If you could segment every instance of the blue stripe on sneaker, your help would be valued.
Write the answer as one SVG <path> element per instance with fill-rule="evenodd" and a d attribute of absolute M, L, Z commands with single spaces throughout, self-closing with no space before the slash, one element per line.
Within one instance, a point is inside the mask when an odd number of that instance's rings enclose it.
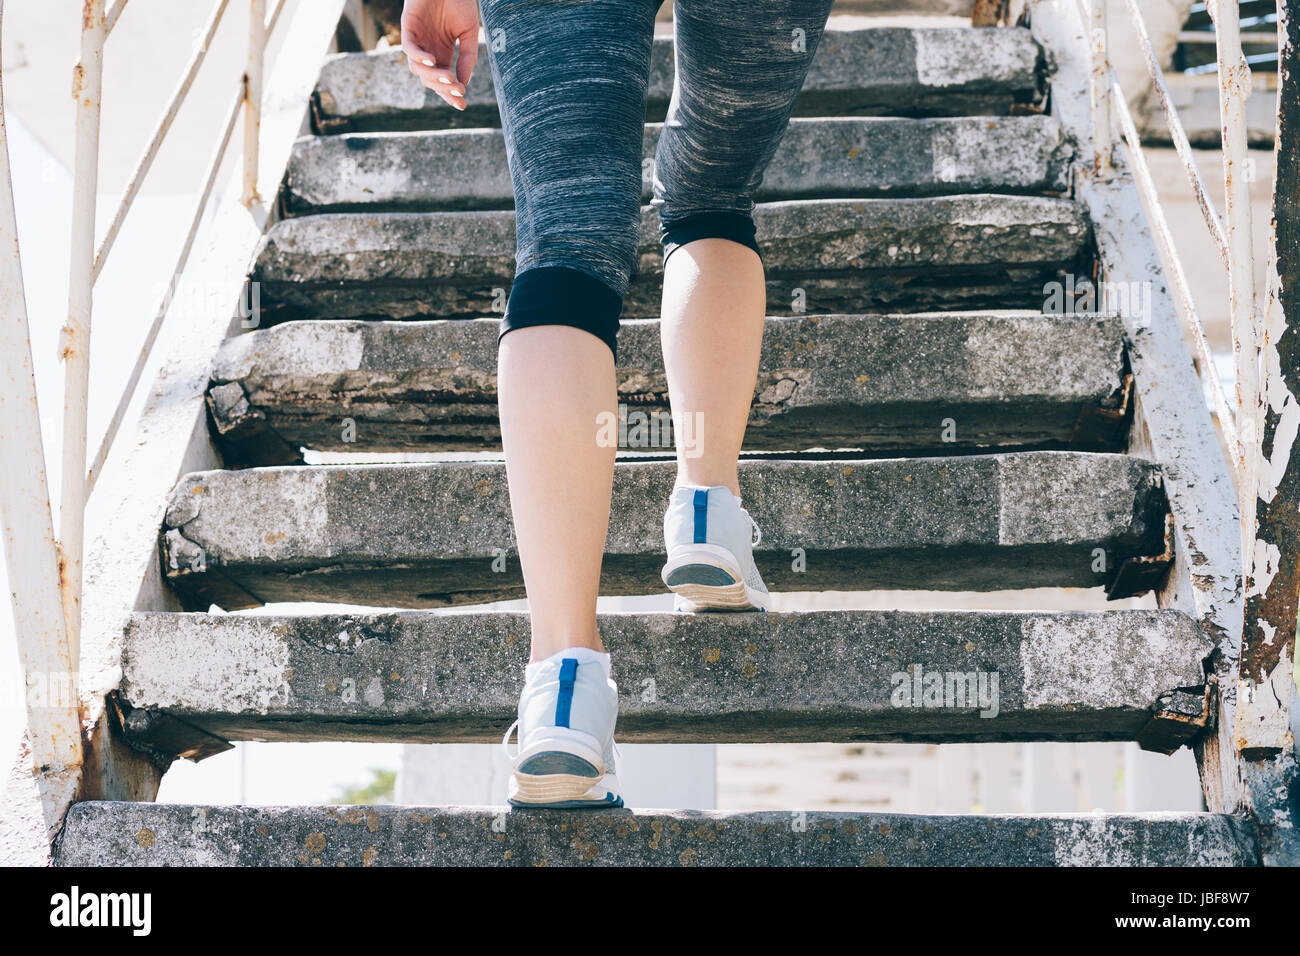
<path fill-rule="evenodd" d="M 693 496 L 694 512 L 694 543 L 706 543 L 708 496 L 708 489 L 696 489 Z"/>
<path fill-rule="evenodd" d="M 557 700 L 555 721 L 558 727 L 570 727 L 570 716 L 578 663 L 577 659 L 571 658 L 564 658 L 562 662 L 559 676 L 560 688 Z"/>

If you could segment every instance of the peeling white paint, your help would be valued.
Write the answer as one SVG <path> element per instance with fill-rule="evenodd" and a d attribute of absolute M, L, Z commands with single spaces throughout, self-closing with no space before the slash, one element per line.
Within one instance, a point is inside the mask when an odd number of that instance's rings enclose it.
<path fill-rule="evenodd" d="M 1283 654 L 1273 671 L 1266 673 L 1258 683 L 1241 682 L 1234 732 L 1239 747 L 1244 749 L 1259 748 L 1280 748 L 1285 751 L 1293 748 L 1295 743 L 1290 726 L 1289 704 L 1296 691 L 1293 681 L 1293 661 L 1291 655 Z"/>
<path fill-rule="evenodd" d="M 1276 343 L 1280 340 L 1287 328 L 1286 317 L 1279 298 L 1278 278 L 1276 272 L 1276 252 L 1269 262 L 1269 293 L 1264 319 L 1265 331 L 1262 352 L 1263 365 L 1262 376 L 1263 399 L 1278 417 L 1272 443 L 1272 458 L 1265 456 L 1261 444 L 1257 473 L 1257 489 L 1259 499 L 1266 503 L 1271 503 L 1291 461 L 1293 449 L 1300 430 L 1300 404 L 1293 393 L 1287 388 Z"/>
<path fill-rule="evenodd" d="M 1265 595 L 1278 572 L 1280 563 L 1280 550 L 1275 544 L 1256 538 L 1252 558 L 1252 581 L 1247 597 L 1261 597 Z"/>

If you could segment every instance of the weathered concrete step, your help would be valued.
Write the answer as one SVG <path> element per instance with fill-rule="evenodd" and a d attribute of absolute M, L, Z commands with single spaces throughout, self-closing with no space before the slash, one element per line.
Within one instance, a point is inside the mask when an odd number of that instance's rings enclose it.
<path fill-rule="evenodd" d="M 1149 748 L 1169 752 L 1202 730 L 1203 660 L 1214 647 L 1193 619 L 1179 611 L 1091 612 L 806 611 L 719 615 L 605 613 L 598 621 L 602 638 L 612 652 L 620 691 L 619 739 L 630 742 L 681 742 L 1138 740 Z M 285 616 L 140 613 L 126 629 L 120 697 L 131 738 L 169 756 L 224 747 L 210 739 L 496 742 L 514 719 L 530 635 L 527 612 L 456 613 L 427 611 L 353 616 Z"/>
<path fill-rule="evenodd" d="M 213 865 L 217 866 L 514 865 L 742 866 L 747 865 L 951 866 L 1236 866 L 1260 864 L 1255 829 L 1244 817 L 1204 813 L 1013 815 L 927 815 L 809 811 L 750 813 L 683 811 L 512 811 L 490 807 L 313 806 L 309 807 L 197 806 L 174 804 L 81 802 L 70 809 L 56 857 L 60 866 Z"/>
<path fill-rule="evenodd" d="M 968 450 L 983 447 L 1055 443 L 1109 450 L 1122 438 L 1125 423 L 1122 326 L 1114 317 L 1073 315 L 940 313 L 932 314 L 768 317 L 745 447 L 757 450 L 836 448 Z M 438 451 L 500 448 L 496 372 L 498 322 L 493 319 L 415 322 L 299 321 L 227 339 L 212 369 L 208 406 L 227 464 L 282 464 L 298 460 L 300 447 L 345 451 Z M 620 444 L 631 449 L 672 447 L 658 320 L 629 320 L 620 331 L 618 393 L 627 413 Z"/>
<path fill-rule="evenodd" d="M 1058 122 L 1050 116 L 1014 117 L 795 119 L 786 133 L 755 197 L 761 201 L 842 196 L 908 196 L 994 192 L 1060 192 L 1065 189 L 1066 149 Z M 363 133 L 303 138 L 295 144 L 284 191 L 286 208 L 291 214 L 366 210 L 513 209 L 513 195 L 503 135 L 499 128 L 403 133 Z M 655 124 L 646 127 L 643 154 L 651 162 L 663 126 Z M 650 201 L 650 177 L 644 176 L 642 202 Z"/>
<path fill-rule="evenodd" d="M 1038 452 L 964 457 L 841 461 L 753 460 L 741 463 L 741 485 L 747 508 L 764 531 L 755 559 L 774 590 L 858 590 L 876 588 L 986 589 L 1045 586 L 1095 586 L 1108 583 L 1130 556 L 1163 554 L 1165 501 L 1158 470 L 1149 462 L 1121 455 Z M 161 533 L 163 571 L 191 609 L 247 607 L 276 601 L 332 601 L 386 607 L 432 607 L 523 597 L 503 464 L 498 462 L 467 461 L 425 464 L 284 467 L 189 474 L 174 489 Z M 617 465 L 601 594 L 662 593 L 662 519 L 676 470 L 672 461 Z"/>
<path fill-rule="evenodd" d="M 1060 280 L 1062 273 L 1087 274 L 1091 232 L 1084 209 L 1071 200 L 1034 196 L 968 195 L 930 198 L 798 200 L 757 205 L 754 217 L 768 275 L 768 313 L 777 314 L 980 308 L 1043 309 L 1045 282 Z M 268 233 L 258 251 L 252 278 L 260 283 L 262 321 L 268 324 L 291 318 L 421 317 L 428 318 L 477 317 L 501 311 L 514 273 L 515 223 L 512 210 L 408 213 L 334 213 L 280 220 Z M 624 307 L 624 317 L 657 317 L 660 311 L 662 264 L 657 215 L 648 205 L 642 212 L 639 241 L 640 276 L 633 283 Z"/>
<path fill-rule="evenodd" d="M 1039 52 L 1027 29 L 978 30 L 958 27 L 921 28 L 889 27 L 826 31 L 795 107 L 796 115 L 1005 113 L 1037 98 Z M 464 113 L 451 109 L 412 77 L 399 50 L 337 56 L 325 62 L 313 100 L 316 123 L 320 131 L 430 129 L 453 126 L 476 127 L 500 125 L 486 48 L 480 45 L 478 67 L 468 86 Z M 664 118 L 673 83 L 673 42 L 667 37 L 654 42 L 647 100 L 647 115 L 656 121 Z"/>

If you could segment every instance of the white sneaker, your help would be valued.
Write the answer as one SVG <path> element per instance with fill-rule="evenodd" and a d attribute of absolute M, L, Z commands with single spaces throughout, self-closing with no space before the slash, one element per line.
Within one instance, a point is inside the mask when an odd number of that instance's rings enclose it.
<path fill-rule="evenodd" d="M 511 806 L 563 808 L 624 806 L 616 774 L 613 734 L 617 717 L 618 695 L 616 683 L 607 676 L 603 665 L 579 648 L 557 654 L 531 667 L 519 704 L 517 720 L 507 731 L 501 745 L 514 765 L 508 793 Z M 507 744 L 517 726 L 519 733 L 519 750 L 512 755 Z"/>
<path fill-rule="evenodd" d="M 761 533 L 754 521 L 727 487 L 678 486 L 674 488 L 664 520 L 667 561 L 660 575 L 666 586 L 677 595 L 677 609 L 685 612 L 767 610 L 769 595 L 753 560 L 752 550 L 761 540 Z"/>

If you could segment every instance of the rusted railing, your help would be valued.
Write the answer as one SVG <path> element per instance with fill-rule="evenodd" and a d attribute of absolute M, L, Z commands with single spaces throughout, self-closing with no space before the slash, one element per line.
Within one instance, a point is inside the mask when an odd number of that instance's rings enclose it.
<path fill-rule="evenodd" d="M 1256 511 L 1261 501 L 1280 514 L 1277 497 L 1292 463 L 1296 404 L 1276 355 L 1278 340 L 1286 330 L 1285 314 L 1264 329 L 1255 285 L 1249 186 L 1253 169 L 1247 154 L 1246 102 L 1252 85 L 1243 48 L 1236 0 L 1208 0 L 1207 9 L 1214 23 L 1220 98 L 1225 206 L 1222 218 L 1215 208 L 1193 156 L 1136 1 L 1125 0 L 1130 28 L 1136 38 L 1211 239 L 1223 260 L 1228 291 L 1235 370 L 1234 403 L 1229 405 L 1151 176 L 1143 157 L 1137 131 L 1108 60 L 1104 0 L 1080 0 L 1091 32 L 1095 175 L 1106 176 L 1115 138 L 1112 119 L 1128 149 L 1127 154 L 1197 367 L 1222 434 L 1239 502 L 1242 574 L 1246 598 L 1233 739 L 1239 756 L 1249 759 L 1274 756 L 1294 747 L 1289 727 L 1291 669 L 1296 627 L 1296 555 L 1282 555 L 1276 541 L 1263 539 Z M 1246 666 L 1266 646 L 1271 669 Z M 1285 405 L 1291 416 L 1278 428 Z M 1291 514 L 1300 502 L 1289 500 Z"/>
<path fill-rule="evenodd" d="M 29 740 L 36 768 L 57 771 L 82 763 L 77 703 L 86 502 L 137 390 L 170 305 L 176 277 L 184 270 L 239 115 L 244 114 L 243 171 L 244 201 L 257 200 L 262 74 L 267 41 L 286 3 L 277 0 L 268 21 L 265 0 L 251 0 L 247 55 L 215 148 L 203 174 L 194 214 L 171 273 L 172 277 L 92 464 L 88 469 L 87 416 L 94 287 L 142 184 L 192 86 L 230 1 L 216 1 L 182 76 L 140 156 L 101 242 L 95 245 L 103 61 L 106 43 L 128 0 L 85 0 L 81 25 L 81 53 L 74 70 L 76 124 L 68 310 L 60 341 L 60 357 L 65 366 L 61 496 L 57 542 L 53 534 L 17 239 L 0 89 L 0 342 L 4 379 L 0 394 L 0 436 L 7 450 L 0 457 L 0 505 L 22 667 L 30 682 L 43 682 L 27 694 Z"/>

